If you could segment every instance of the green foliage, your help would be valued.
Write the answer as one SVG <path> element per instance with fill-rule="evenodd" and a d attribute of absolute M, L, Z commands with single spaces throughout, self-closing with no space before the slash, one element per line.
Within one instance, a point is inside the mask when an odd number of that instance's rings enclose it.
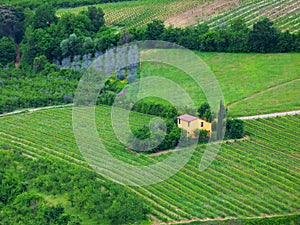
<path fill-rule="evenodd" d="M 78 216 L 73 216 L 65 213 L 65 207 L 71 207 L 60 203 L 55 205 L 45 200 L 42 196 L 53 194 L 67 195 L 68 199 L 72 201 L 72 206 L 80 211 L 86 213 L 91 217 L 95 217 L 100 221 L 104 220 L 111 224 L 116 224 L 116 221 L 122 221 L 122 224 L 138 223 L 146 219 L 149 209 L 141 198 L 128 191 L 120 185 L 115 185 L 107 181 L 101 181 L 96 179 L 96 174 L 76 166 L 67 164 L 60 161 L 39 159 L 34 160 L 26 158 L 18 153 L 13 153 L 9 151 L 4 152 L 0 150 L 1 159 L 0 161 L 2 166 L 1 171 L 1 200 L 3 203 L 1 210 L 0 219 L 3 224 L 36 224 L 40 225 L 47 224 L 57 224 L 64 225 L 75 224 L 79 225 L 81 220 Z M 13 167 L 15 163 L 19 166 L 20 171 Z M 12 181 L 12 177 L 18 177 Z M 121 206 L 117 210 L 116 206 Z M 10 198 L 4 199 L 5 196 Z"/>
<path fill-rule="evenodd" d="M 152 23 L 147 24 L 146 32 L 146 36 L 148 40 L 160 40 L 164 31 L 165 27 L 163 21 L 161 20 L 156 19 L 151 22 Z"/>
<path fill-rule="evenodd" d="M 193 144 L 196 144 L 196 138 L 195 140 L 191 137 L 193 136 L 188 135 L 187 131 L 183 129 L 181 129 L 181 137 L 179 145 L 179 147 L 187 147 Z"/>
<path fill-rule="evenodd" d="M 242 120 L 236 119 L 230 119 L 226 121 L 226 134 L 225 134 L 228 138 L 233 139 L 240 138 L 244 137 L 244 122 Z"/>
<path fill-rule="evenodd" d="M 133 135 L 129 136 L 128 143 L 128 145 L 132 148 L 137 151 L 146 152 L 153 152 L 162 141 L 164 139 L 164 135 L 165 135 L 164 131 L 160 129 L 150 129 L 148 126 L 144 125 L 145 126 L 135 131 L 133 131 Z"/>
<path fill-rule="evenodd" d="M 51 4 L 43 4 L 36 9 L 33 19 L 33 27 L 36 29 L 40 28 L 44 28 L 48 27 L 53 23 L 55 24 L 57 21 L 58 20 L 55 14 L 56 10 Z"/>
<path fill-rule="evenodd" d="M 211 122 L 212 120 L 212 113 L 210 107 L 208 103 L 204 103 L 198 108 L 197 113 L 198 111 L 198 117 L 208 122 Z"/>
<path fill-rule="evenodd" d="M 220 100 L 219 111 L 218 110 L 217 125 L 217 140 L 222 140 L 224 135 L 223 136 L 224 130 L 224 120 L 226 116 L 226 110 L 224 105 L 222 101 L 223 100 Z"/>
<path fill-rule="evenodd" d="M 122 192 L 124 193 L 120 193 L 116 200 L 112 203 L 111 207 L 105 210 L 105 216 L 109 219 L 110 219 L 112 224 L 133 224 L 137 222 L 138 221 L 142 221 L 146 219 L 146 216 L 149 211 L 149 209 L 145 204 L 140 197 L 132 195 L 127 192 Z"/>
<path fill-rule="evenodd" d="M 84 36 L 90 36 L 91 33 L 94 27 L 91 21 L 86 14 L 77 14 L 79 15 L 71 14 L 66 14 L 62 15 L 57 24 L 58 28 L 58 33 L 60 37 L 66 37 L 73 33 L 74 33 L 79 36 L 79 35 Z"/>
<path fill-rule="evenodd" d="M 45 55 L 49 61 L 55 58 L 60 58 L 62 54 L 60 48 L 60 44 L 61 40 L 62 40 L 58 34 L 58 27 L 53 23 L 49 28 L 45 29 L 38 29 L 34 30 L 32 26 L 28 26 L 25 31 L 24 40 L 21 47 L 22 57 L 22 62 L 27 64 L 32 65 L 34 58 L 41 55 Z"/>
<path fill-rule="evenodd" d="M 168 150 L 176 147 L 178 143 L 181 136 L 181 129 L 179 129 L 172 119 L 167 119 L 163 122 L 159 120 L 152 122 L 149 126 L 145 125 L 137 130 L 133 130 L 132 135 L 129 136 L 128 141 L 128 145 L 132 147 L 135 151 L 154 152 L 158 152 L 164 150 Z"/>
<path fill-rule="evenodd" d="M 132 109 L 134 111 L 152 115 L 154 115 L 170 119 L 171 120 L 175 121 L 177 116 L 178 116 L 176 108 L 168 103 L 162 104 L 164 103 L 159 103 L 151 101 L 140 101 L 136 103 L 135 103 Z"/>
<path fill-rule="evenodd" d="M 14 43 L 12 39 L 7 37 L 4 37 L 0 38 L 0 64 L 5 65 L 14 61 L 16 57 L 16 48 Z"/>
<path fill-rule="evenodd" d="M 73 57 L 78 51 L 77 48 L 79 41 L 78 43 L 77 37 L 75 33 L 74 33 L 70 35 L 68 39 L 64 39 L 60 44 L 60 46 L 63 56 L 69 56 Z"/>
<path fill-rule="evenodd" d="M 198 129 L 194 131 L 194 135 L 200 139 L 198 140 L 202 140 L 206 139 L 209 133 L 207 130 L 202 129 Z"/>
<path fill-rule="evenodd" d="M 120 37 L 120 34 L 115 32 L 117 31 L 113 28 L 108 28 L 104 27 L 99 30 L 99 31 L 96 35 L 96 37 L 94 41 L 95 43 L 95 48 L 97 51 L 104 52 L 108 49 L 113 47 L 116 46 L 119 41 Z"/>
<path fill-rule="evenodd" d="M 46 56 L 42 55 L 42 56 L 35 57 L 33 63 L 33 71 L 36 73 L 38 73 L 44 70 L 46 66 L 46 65 L 48 62 Z"/>
<path fill-rule="evenodd" d="M 14 154 L 9 151 L 4 152 L 1 149 L 0 153 L 1 157 L 1 177 L 0 181 L 1 189 L 0 195 L 1 201 L 1 210 L 0 219 L 2 224 L 58 224 L 66 225 L 73 220 L 69 215 L 64 213 L 64 207 L 59 204 L 55 206 L 46 203 L 46 202 L 41 196 L 36 193 L 30 185 L 32 177 L 26 175 L 31 172 L 23 170 L 22 172 L 16 170 L 16 165 L 23 168 L 33 163 L 33 162 L 26 159 L 17 153 Z M 4 163 L 5 161 L 11 163 Z"/>
<path fill-rule="evenodd" d="M 229 31 L 230 35 L 228 39 L 229 43 L 228 51 L 231 52 L 247 52 L 248 50 L 248 45 L 249 35 L 250 29 L 248 29 L 247 25 L 244 20 L 240 19 L 237 19 L 233 21 L 232 22 L 229 29 Z"/>
<path fill-rule="evenodd" d="M 262 20 L 253 25 L 253 29 L 254 30 L 250 31 L 249 38 L 249 47 L 251 51 L 256 52 L 265 53 L 269 52 L 273 52 L 275 51 L 279 36 L 279 31 L 275 28 L 273 26 L 273 22 L 272 22 L 267 18 L 266 18 Z"/>
<path fill-rule="evenodd" d="M 23 27 L 24 15 L 23 10 L 19 8 L 15 8 L 7 5 L 0 5 L 0 37 L 2 36 L 11 37 L 16 43 L 20 43 L 22 39 L 23 33 Z"/>
<path fill-rule="evenodd" d="M 88 12 L 87 10 L 86 14 L 91 21 L 91 24 L 92 22 L 94 29 L 93 27 L 93 32 L 98 32 L 101 26 L 103 26 L 105 22 L 104 17 L 104 13 L 102 9 L 101 8 L 97 8 L 94 6 L 90 7 L 88 7 Z"/>
<path fill-rule="evenodd" d="M 37 74 L 29 70 L 12 69 L 2 70 L 0 72 L 1 81 L 0 86 L 0 113 L 7 112 L 22 108 L 28 108 L 51 105 L 63 104 L 70 103 L 70 98 L 67 96 L 73 96 L 81 75 L 81 73 L 70 70 L 63 70 L 57 71 L 56 66 L 46 62 L 45 56 L 36 57 L 34 68 L 38 72 Z M 43 70 L 39 70 L 43 67 Z"/>

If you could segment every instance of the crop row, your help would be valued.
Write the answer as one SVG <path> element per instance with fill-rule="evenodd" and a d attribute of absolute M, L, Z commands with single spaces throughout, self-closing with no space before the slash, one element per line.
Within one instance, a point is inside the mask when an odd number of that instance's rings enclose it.
<path fill-rule="evenodd" d="M 295 116 L 246 121 L 246 132 L 251 136 L 249 141 L 227 144 L 223 144 L 215 160 L 207 170 L 202 172 L 198 171 L 199 163 L 203 155 L 202 147 L 197 148 L 188 164 L 172 177 L 160 183 L 145 187 L 127 187 L 133 191 L 145 198 L 153 208 L 154 214 L 157 218 L 170 220 L 189 219 L 197 217 L 202 218 L 210 218 L 232 216 L 257 216 L 261 214 L 277 214 L 291 212 L 297 209 L 299 202 L 298 198 L 300 178 L 298 173 L 299 167 L 299 137 L 300 131 L 299 127 L 300 117 Z M 64 161 L 86 166 L 77 148 L 72 130 L 71 109 L 56 109 L 11 117 L 1 118 L 0 125 L 3 127 L 0 142 L 3 146 L 7 143 L 18 150 L 23 151 L 32 156 L 51 157 L 60 158 Z M 110 123 L 110 107 L 98 107 L 96 111 L 96 121 L 99 133 L 103 140 L 104 145 L 111 151 L 114 157 L 136 165 L 148 165 L 161 161 L 165 156 L 149 156 L 144 154 L 138 155 L 126 151 L 124 146 L 118 141 L 113 133 L 113 129 Z M 143 116 L 139 114 L 133 114 L 132 127 L 138 127 L 148 122 L 151 117 Z M 106 162 L 113 168 L 105 173 L 112 177 L 122 173 L 113 162 Z M 159 172 L 165 173 L 173 169 L 167 166 Z M 141 177 L 137 174 L 136 177 L 128 177 L 129 180 L 137 180 Z M 96 163 L 98 159 L 93 159 Z"/>
<path fill-rule="evenodd" d="M 250 26 L 261 18 L 263 17 L 267 17 L 274 21 L 275 25 L 284 30 L 288 29 L 292 32 L 295 32 L 299 28 L 297 23 L 299 16 L 299 1 L 293 0 L 275 1 L 277 0 L 267 1 L 258 1 L 248 1 L 240 6 L 228 11 L 224 13 L 219 14 L 213 17 L 208 20 L 209 24 L 212 28 L 218 25 L 223 23 L 230 24 L 230 22 L 236 19 L 241 18 Z"/>

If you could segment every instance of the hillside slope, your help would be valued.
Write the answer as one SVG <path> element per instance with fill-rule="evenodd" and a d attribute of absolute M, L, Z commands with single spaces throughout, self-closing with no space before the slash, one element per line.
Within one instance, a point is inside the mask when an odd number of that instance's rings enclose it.
<path fill-rule="evenodd" d="M 172 25 L 176 27 L 182 27 L 207 21 L 212 28 L 224 24 L 229 24 L 234 19 L 241 18 L 245 20 L 249 26 L 256 22 L 263 17 L 268 17 L 282 30 L 289 30 L 296 33 L 300 28 L 300 2 L 296 0 L 269 0 L 265 1 L 257 0 L 197 0 L 177 1 L 163 0 L 159 1 L 155 0 L 141 0 L 143 1 L 122 2 L 116 3 L 100 4 L 96 7 L 100 7 L 104 10 L 106 23 L 108 25 L 132 27 L 142 26 L 150 22 L 155 18 L 165 20 L 165 26 Z M 68 12 L 78 13 L 88 7 L 79 7 L 71 9 L 62 9 L 58 10 L 57 15 L 61 15 Z"/>
<path fill-rule="evenodd" d="M 273 214 L 282 215 L 299 212 L 300 196 L 299 151 L 300 119 L 298 115 L 275 118 L 246 121 L 245 129 L 250 138 L 246 141 L 223 144 L 215 160 L 207 170 L 200 172 L 198 168 L 204 150 L 203 146 L 196 149 L 189 163 L 175 175 L 169 179 L 157 184 L 145 187 L 127 187 L 133 191 L 143 197 L 149 204 L 153 211 L 153 215 L 156 220 L 164 220 L 173 221 L 196 218 L 254 217 Z M 21 151 L 33 157 L 53 157 L 71 163 L 87 166 L 77 147 L 72 128 L 72 116 L 71 109 L 54 109 L 0 118 L 1 133 L 0 138 L 0 146 Z M 99 133 L 109 151 L 120 160 L 135 165 L 147 165 L 159 162 L 169 155 L 154 156 L 134 154 L 125 150 L 115 137 L 110 123 L 110 107 L 101 106 L 96 109 L 96 121 Z M 142 121 L 148 122 L 149 117 L 134 113 L 132 122 L 134 126 Z M 114 174 L 119 171 L 110 171 Z"/>

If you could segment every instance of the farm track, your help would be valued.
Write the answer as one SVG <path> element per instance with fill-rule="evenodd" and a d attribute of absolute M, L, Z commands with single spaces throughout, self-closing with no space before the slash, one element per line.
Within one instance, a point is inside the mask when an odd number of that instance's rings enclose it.
<path fill-rule="evenodd" d="M 17 110 L 12 112 L 0 114 L 0 118 L 1 117 L 7 116 L 14 115 L 22 113 L 32 113 L 36 111 L 44 110 L 48 109 L 61 108 L 73 106 L 73 104 L 67 104 L 65 105 L 57 105 L 41 107 L 26 109 Z"/>
<path fill-rule="evenodd" d="M 245 120 L 253 120 L 261 118 L 268 118 L 282 116 L 292 115 L 296 115 L 300 114 L 300 110 L 296 110 L 292 111 L 287 111 L 274 113 L 257 115 L 250 116 L 238 117 L 238 119 Z M 45 110 L 50 109 L 61 108 L 73 106 L 73 104 L 67 104 L 69 105 L 49 106 L 45 107 L 41 107 L 30 109 L 19 110 L 12 112 L 1 114 L 0 113 L 0 117 L 3 117 L 15 115 L 23 113 L 33 113 L 33 112 Z M 300 78 L 297 79 L 283 84 L 281 84 L 276 86 L 262 91 L 251 96 L 240 100 L 231 104 L 227 107 L 229 109 L 234 105 L 239 103 L 253 98 L 268 91 L 274 90 L 275 89 L 286 85 L 298 80 L 300 80 Z"/>

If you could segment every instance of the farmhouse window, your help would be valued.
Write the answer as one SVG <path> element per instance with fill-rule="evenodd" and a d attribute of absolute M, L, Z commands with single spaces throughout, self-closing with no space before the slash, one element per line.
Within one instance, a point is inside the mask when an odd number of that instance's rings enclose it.
<path fill-rule="evenodd" d="M 202 121 L 200 126 L 203 127 L 204 125 L 204 121 L 203 123 Z"/>
<path fill-rule="evenodd" d="M 180 118 L 179 120 L 178 118 L 178 124 L 182 123 L 181 122 Z"/>
<path fill-rule="evenodd" d="M 188 127 L 190 127 L 190 122 L 188 122 Z"/>

